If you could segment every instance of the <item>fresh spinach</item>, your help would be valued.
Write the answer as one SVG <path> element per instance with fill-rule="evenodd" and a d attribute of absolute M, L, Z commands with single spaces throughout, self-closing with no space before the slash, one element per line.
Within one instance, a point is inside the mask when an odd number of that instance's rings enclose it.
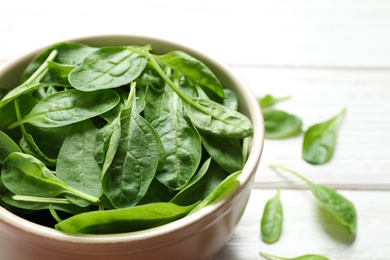
<path fill-rule="evenodd" d="M 269 244 L 276 242 L 280 237 L 282 229 L 283 219 L 283 209 L 282 204 L 280 200 L 280 190 L 278 190 L 276 195 L 267 202 L 264 209 L 263 214 L 261 221 L 261 236 L 263 241 Z"/>
<path fill-rule="evenodd" d="M 86 91 L 94 91 L 102 89 L 116 88 L 129 83 L 136 79 L 142 72 L 146 65 L 147 59 L 143 56 L 131 51 L 124 47 L 102 47 L 86 57 L 81 65 L 75 68 L 69 75 L 69 80 L 72 86 L 79 90 Z"/>
<path fill-rule="evenodd" d="M 152 125 L 160 137 L 166 153 L 167 159 L 164 166 L 156 174 L 156 178 L 172 190 L 180 190 L 191 178 L 198 168 L 201 159 L 202 151 L 201 142 L 199 134 L 188 117 L 183 113 L 180 105 L 178 96 L 175 94 L 171 100 L 172 106 L 169 113 L 153 121 Z"/>
<path fill-rule="evenodd" d="M 15 194 L 22 195 L 28 195 L 33 194 L 34 196 L 49 197 L 54 198 L 63 193 L 69 193 L 94 203 L 99 202 L 99 199 L 81 192 L 67 185 L 55 176 L 46 166 L 46 165 L 34 157 L 20 152 L 13 152 L 4 160 L 1 172 L 2 181 L 6 188 Z"/>
<path fill-rule="evenodd" d="M 290 98 L 290 96 L 276 97 L 275 97 L 271 95 L 266 95 L 262 97 L 258 97 L 258 102 L 261 108 L 264 108 L 271 107 L 277 103 L 279 102 Z"/>
<path fill-rule="evenodd" d="M 263 112 L 265 132 L 265 138 L 270 139 L 283 139 L 299 135 L 302 131 L 302 122 L 300 118 L 296 116 L 281 110 L 271 109 L 264 109 Z"/>
<path fill-rule="evenodd" d="M 0 164 L 3 164 L 4 161 L 8 155 L 14 152 L 21 152 L 21 151 L 20 147 L 16 144 L 12 138 L 11 138 L 6 134 L 2 131 L 0 131 Z"/>
<path fill-rule="evenodd" d="M 121 131 L 118 145 L 111 162 L 107 169 L 103 174 L 103 190 L 114 206 L 118 208 L 130 207 L 136 205 L 146 193 L 149 186 L 155 175 L 158 165 L 160 156 L 159 155 L 159 137 L 156 132 L 152 127 L 138 112 L 136 104 L 135 91 L 135 85 L 132 85 L 126 107 L 121 113 L 120 117 Z"/>
<path fill-rule="evenodd" d="M 175 51 L 165 54 L 153 54 L 151 46 L 108 46 L 97 48 L 75 43 L 59 43 L 48 47 L 35 57 L 23 73 L 20 85 L 2 96 L 0 103 L 0 205 L 14 212 L 24 214 L 44 210 L 58 222 L 56 228 L 65 232 L 92 233 L 115 233 L 133 231 L 162 225 L 192 213 L 235 191 L 239 183 L 237 179 L 249 154 L 253 129 L 250 120 L 238 111 L 238 98 L 231 90 L 225 89 L 211 70 L 199 60 L 181 51 Z M 71 216 L 63 220 L 57 211 L 65 212 Z"/>
<path fill-rule="evenodd" d="M 267 253 L 262 252 L 258 253 L 263 257 L 270 260 L 328 260 L 330 259 L 324 256 L 313 254 L 308 254 L 300 256 L 289 258 L 282 257 L 269 254 Z"/>
<path fill-rule="evenodd" d="M 186 206 L 180 206 L 167 202 L 158 202 L 144 205 L 121 209 L 98 211 L 94 211 L 76 215 L 56 224 L 55 229 L 70 233 L 104 234 L 108 234 L 128 232 L 141 230 L 156 227 L 173 221 L 183 217 L 194 207 L 194 205 Z"/>
<path fill-rule="evenodd" d="M 357 215 L 354 204 L 334 190 L 326 186 L 314 183 L 309 180 L 303 176 L 296 172 L 283 166 L 275 165 L 270 165 L 271 168 L 277 170 L 282 170 L 293 174 L 301 179 L 308 184 L 313 194 L 320 203 L 340 224 L 344 226 L 348 229 L 350 235 L 355 236 L 357 228 Z"/>
<path fill-rule="evenodd" d="M 95 127 L 90 120 L 85 120 L 74 125 L 65 139 L 58 156 L 56 167 L 56 174 L 58 178 L 71 187 L 85 193 L 98 198 L 102 196 L 103 192 L 101 182 L 101 169 L 97 162 L 94 159 L 93 155 L 95 138 L 98 130 Z M 74 197 L 64 196 L 72 201 Z"/>
<path fill-rule="evenodd" d="M 304 135 L 304 139 L 302 149 L 302 155 L 303 159 L 309 163 L 314 164 L 323 164 L 329 161 L 333 154 L 336 144 L 337 134 L 339 125 L 342 118 L 345 113 L 346 109 L 344 109 L 339 113 L 330 119 L 326 121 L 312 126 L 306 131 Z"/>
<path fill-rule="evenodd" d="M 295 115 L 288 113 L 284 111 L 273 108 L 275 104 L 281 101 L 289 98 L 289 96 L 283 97 L 278 98 L 270 95 L 266 95 L 266 96 L 258 98 L 258 103 L 262 109 L 264 121 L 265 133 L 265 138 L 270 139 L 283 139 L 299 135 L 302 131 L 302 120 Z"/>
<path fill-rule="evenodd" d="M 58 127 L 73 124 L 102 114 L 114 108 L 119 102 L 119 97 L 117 93 L 111 90 L 101 90 L 87 93 L 74 89 L 72 90 L 64 91 L 56 93 L 43 99 L 33 108 L 29 114 L 18 121 L 10 125 L 9 128 L 13 128 L 22 124 L 27 123 L 41 127 Z"/>

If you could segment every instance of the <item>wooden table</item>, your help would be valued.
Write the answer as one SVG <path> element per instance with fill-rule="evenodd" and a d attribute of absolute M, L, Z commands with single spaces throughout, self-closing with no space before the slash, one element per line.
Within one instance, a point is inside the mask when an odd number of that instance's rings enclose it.
<path fill-rule="evenodd" d="M 262 159 L 256 177 L 255 185 L 246 211 L 231 240 L 215 259 L 261 259 L 257 252 L 262 251 L 288 257 L 311 253 L 321 254 L 333 259 L 390 259 L 390 112 L 390 2 L 386 0 L 328 0 L 320 1 L 298 0 L 238 0 L 190 0 L 94 1 L 90 0 L 44 1 L 2 0 L 0 4 L 0 64 L 38 47 L 73 37 L 96 34 L 138 34 L 162 37 L 188 45 L 227 63 L 244 79 L 257 96 L 268 94 L 279 96 L 291 95 L 290 99 L 277 106 L 301 117 L 304 123 L 304 129 L 313 124 L 329 118 L 345 107 L 347 111 L 340 128 L 336 151 L 331 161 L 323 166 L 312 166 L 301 159 L 302 136 L 280 141 L 266 140 Z M 327 185 L 336 189 L 355 204 L 358 215 L 358 229 L 356 239 L 351 239 L 319 205 L 303 184 L 296 178 L 286 175 L 279 175 L 267 168 L 269 163 L 277 163 L 298 171 L 315 182 Z M 281 188 L 281 198 L 284 208 L 284 223 L 282 237 L 276 244 L 268 245 L 262 242 L 259 233 L 259 223 L 266 201 L 274 195 L 277 188 Z"/>

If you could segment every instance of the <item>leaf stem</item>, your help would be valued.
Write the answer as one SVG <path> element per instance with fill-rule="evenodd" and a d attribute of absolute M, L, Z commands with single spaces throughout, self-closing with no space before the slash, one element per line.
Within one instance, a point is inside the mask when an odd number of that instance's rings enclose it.
<path fill-rule="evenodd" d="M 304 181 L 310 186 L 314 185 L 315 184 L 297 172 L 283 166 L 274 164 L 269 164 L 269 167 L 274 170 L 280 169 L 287 172 L 291 173 L 297 177 L 303 180 Z"/>
<path fill-rule="evenodd" d="M 56 211 L 50 203 L 49 209 L 49 213 L 50 212 L 52 216 L 58 223 L 63 221 L 59 216 Z"/>
<path fill-rule="evenodd" d="M 34 202 L 39 203 L 47 203 L 64 204 L 72 204 L 70 201 L 64 198 L 51 198 L 41 197 L 29 196 L 19 195 L 15 195 L 11 197 L 13 198 L 11 199 L 18 201 Z"/>
<path fill-rule="evenodd" d="M 42 65 L 22 84 L 24 85 L 28 85 L 34 82 L 34 81 L 38 81 L 39 82 L 44 76 L 48 70 L 48 61 L 52 61 L 57 56 L 58 52 L 57 50 L 53 50 L 49 55 Z"/>
<path fill-rule="evenodd" d="M 73 188 L 67 185 L 66 184 L 66 188 L 65 192 L 67 192 L 71 194 L 75 195 L 81 198 L 94 203 L 98 203 L 100 202 L 99 198 L 97 198 L 93 196 L 87 194 Z"/>

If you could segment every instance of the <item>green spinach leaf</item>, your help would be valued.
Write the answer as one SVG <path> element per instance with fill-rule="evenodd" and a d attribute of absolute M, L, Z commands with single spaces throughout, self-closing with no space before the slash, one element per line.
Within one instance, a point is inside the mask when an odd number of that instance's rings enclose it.
<path fill-rule="evenodd" d="M 54 198 L 63 193 L 69 193 L 94 203 L 100 202 L 98 198 L 93 197 L 74 189 L 67 185 L 59 179 L 40 161 L 34 157 L 20 152 L 13 152 L 4 161 L 1 173 L 2 180 L 7 189 L 17 195 L 24 195 L 28 196 L 32 194 L 39 197 L 50 197 Z"/>
<path fill-rule="evenodd" d="M 69 134 L 64 141 L 58 156 L 56 170 L 57 177 L 69 186 L 82 192 L 98 198 L 103 194 L 101 180 L 101 169 L 97 162 L 94 159 L 93 155 L 95 138 L 98 131 L 92 123 L 91 120 L 85 120 L 74 125 Z M 68 199 L 72 201 L 74 197 L 68 197 L 65 195 Z"/>
<path fill-rule="evenodd" d="M 159 145 L 159 138 L 157 134 L 150 124 L 138 113 L 136 104 L 135 91 L 135 87 L 133 84 L 131 90 L 127 104 L 124 110 L 122 110 L 120 119 L 121 123 L 121 133 L 118 146 L 114 155 L 112 161 L 103 174 L 103 190 L 105 194 L 110 200 L 113 205 L 118 208 L 130 207 L 136 205 L 146 193 L 149 186 L 154 177 L 157 168 L 159 163 L 159 154 L 160 150 Z"/>
<path fill-rule="evenodd" d="M 187 116 L 182 113 L 178 96 L 175 94 L 172 100 L 172 107 L 170 112 L 164 116 L 159 118 L 152 122 L 152 125 L 160 137 L 166 153 L 166 161 L 163 167 L 156 175 L 157 179 L 172 190 L 179 190 L 187 183 L 196 171 L 200 162 L 202 154 L 201 142 L 199 134 Z"/>
<path fill-rule="evenodd" d="M 69 81 L 74 88 L 84 91 L 93 91 L 101 89 L 105 89 L 116 88 L 129 83 L 136 79 L 146 67 L 147 59 L 143 56 L 131 51 L 124 47 L 103 47 L 87 56 L 81 65 L 75 68 L 69 75 Z"/>
<path fill-rule="evenodd" d="M 280 110 L 272 109 L 264 109 L 263 112 L 265 131 L 265 138 L 270 139 L 282 139 L 292 137 L 298 135 L 302 132 L 302 123 L 301 119 L 296 116 Z"/>
<path fill-rule="evenodd" d="M 276 195 L 267 202 L 265 207 L 261 221 L 261 236 L 263 241 L 269 244 L 276 242 L 280 237 L 282 229 L 283 219 L 283 209 L 282 204 L 280 200 L 280 190 L 278 190 Z"/>
<path fill-rule="evenodd" d="M 81 214 L 71 217 L 59 223 L 54 227 L 57 229 L 69 233 L 105 234 L 122 233 L 147 229 L 159 226 L 174 221 L 183 217 L 194 207 L 194 205 L 186 206 L 179 206 L 172 203 L 161 202 L 159 203 L 155 203 L 142 205 L 129 208 L 99 211 L 95 211 Z"/>
<path fill-rule="evenodd" d="M 262 252 L 260 252 L 260 255 L 267 259 L 272 260 L 329 260 L 329 258 L 320 255 L 312 254 L 308 254 L 296 257 L 290 258 L 288 258 L 277 256 Z"/>
<path fill-rule="evenodd" d="M 314 164 L 324 164 L 328 162 L 331 158 L 335 149 L 338 129 L 341 120 L 346 110 L 344 109 L 339 113 L 330 119 L 326 121 L 312 126 L 306 131 L 304 135 L 304 139 L 302 149 L 302 155 L 303 159 L 309 163 Z"/>
<path fill-rule="evenodd" d="M 224 97 L 223 89 L 220 82 L 210 69 L 200 61 L 184 52 L 180 51 L 173 51 L 163 55 L 155 55 L 154 58 L 158 61 L 171 68 L 176 71 L 180 72 L 189 78 L 198 81 L 202 85 L 208 88 L 221 97 Z"/>
<path fill-rule="evenodd" d="M 42 100 L 33 108 L 29 114 L 18 121 L 10 125 L 9 129 L 25 123 L 29 123 L 36 126 L 43 127 L 58 127 L 72 124 L 97 116 L 106 112 L 113 108 L 118 104 L 120 99 L 117 93 L 111 90 L 101 90 L 87 93 L 76 90 L 71 90 L 67 91 L 59 92 Z"/>
<path fill-rule="evenodd" d="M 332 189 L 323 185 L 316 184 L 312 182 L 298 173 L 292 170 L 282 166 L 276 165 L 270 165 L 271 168 L 276 170 L 279 169 L 291 173 L 306 182 L 310 187 L 313 194 L 320 203 L 339 223 L 347 228 L 351 236 L 355 236 L 357 228 L 357 214 L 353 203 Z"/>

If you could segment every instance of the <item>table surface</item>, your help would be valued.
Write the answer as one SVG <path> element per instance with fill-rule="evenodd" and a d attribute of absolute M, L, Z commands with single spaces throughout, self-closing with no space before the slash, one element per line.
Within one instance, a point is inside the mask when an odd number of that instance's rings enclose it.
<path fill-rule="evenodd" d="M 169 0 L 117 1 L 67 0 L 66 2 L 44 1 L 0 0 L 0 65 L 33 49 L 59 41 L 80 36 L 99 34 L 137 34 L 161 37 L 193 47 L 226 63 L 244 79 L 257 97 L 267 94 L 292 97 L 277 106 L 302 118 L 305 130 L 311 125 L 328 119 L 345 107 L 347 111 L 340 126 L 336 150 L 331 161 L 323 166 L 312 166 L 301 159 L 302 135 L 284 140 L 265 140 L 263 156 L 255 179 L 255 183 L 248 206 L 232 238 L 215 259 L 261 259 L 259 251 L 290 257 L 311 253 L 324 255 L 332 259 L 390 259 L 390 159 L 390 2 L 386 0 L 277 0 L 273 1 L 259 0 Z M 315 182 L 333 187 L 355 204 L 358 216 L 358 229 L 356 238 L 352 240 L 318 204 L 308 190 L 297 178 L 277 174 L 268 168 L 269 163 L 280 164 L 300 172 Z M 281 188 L 281 198 L 284 209 L 284 222 L 282 236 L 277 243 L 270 245 L 263 243 L 259 234 L 259 223 L 266 201 L 275 194 L 277 188 Z"/>

